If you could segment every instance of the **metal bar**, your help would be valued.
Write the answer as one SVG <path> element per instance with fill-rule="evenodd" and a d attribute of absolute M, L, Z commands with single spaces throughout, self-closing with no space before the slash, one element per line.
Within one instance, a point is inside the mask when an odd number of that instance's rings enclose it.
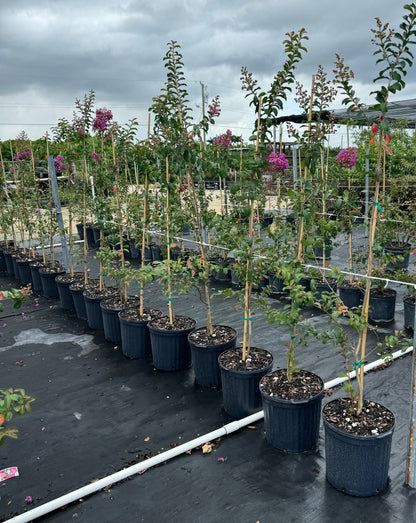
<path fill-rule="evenodd" d="M 57 216 L 58 225 L 60 232 L 61 243 L 62 245 L 63 261 L 65 268 L 68 272 L 70 264 L 70 259 L 69 252 L 64 229 L 64 224 L 62 214 L 61 204 L 59 194 L 58 184 L 55 171 L 54 160 L 52 155 L 48 155 L 48 164 L 52 190 Z"/>

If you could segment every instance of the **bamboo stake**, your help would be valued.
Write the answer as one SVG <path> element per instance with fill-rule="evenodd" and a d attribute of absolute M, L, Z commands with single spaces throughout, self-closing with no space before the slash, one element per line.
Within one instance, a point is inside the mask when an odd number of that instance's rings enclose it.
<path fill-rule="evenodd" d="M 123 244 L 122 214 L 121 209 L 119 190 L 119 185 L 117 171 L 115 168 L 115 174 L 116 204 L 119 221 L 118 226 L 119 238 L 121 253 L 120 251 L 121 264 L 122 268 L 125 269 L 125 260 Z M 121 294 L 121 298 L 125 301 L 127 301 L 127 286 L 126 282 L 123 282 L 123 289 L 120 289 Z M 115 149 L 114 138 L 114 134 L 112 134 L 112 147 L 113 161 L 114 167 L 116 164 Z"/>
<path fill-rule="evenodd" d="M 169 184 L 170 178 L 168 157 L 166 157 L 166 180 L 167 184 L 166 207 L 166 227 L 167 249 L 167 254 L 168 286 L 168 295 L 169 321 L 172 326 L 174 319 L 174 314 L 172 302 L 172 297 L 171 274 L 171 268 L 170 264 L 171 260 L 170 243 L 170 235 L 169 230 L 170 226 L 169 201 Z"/>
<path fill-rule="evenodd" d="M 147 214 L 148 192 L 148 176 L 146 172 L 145 179 L 144 193 L 143 210 L 142 235 L 141 263 L 141 267 L 143 268 L 145 264 L 146 235 L 147 225 Z M 143 316 L 144 308 L 144 282 L 142 281 L 140 285 L 140 316 Z M 150 121 L 150 114 L 149 119 Z"/>

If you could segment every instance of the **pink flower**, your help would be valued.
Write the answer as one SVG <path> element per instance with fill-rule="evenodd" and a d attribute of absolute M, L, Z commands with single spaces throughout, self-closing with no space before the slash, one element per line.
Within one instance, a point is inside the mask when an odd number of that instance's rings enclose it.
<path fill-rule="evenodd" d="M 284 153 L 276 154 L 275 152 L 271 152 L 268 158 L 269 164 L 272 169 L 281 173 L 283 173 L 285 169 L 289 169 L 289 163 Z"/>

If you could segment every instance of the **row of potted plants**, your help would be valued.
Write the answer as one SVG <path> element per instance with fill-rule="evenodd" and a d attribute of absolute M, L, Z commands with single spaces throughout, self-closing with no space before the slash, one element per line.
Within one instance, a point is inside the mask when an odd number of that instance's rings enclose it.
<path fill-rule="evenodd" d="M 214 169 L 220 172 L 239 161 L 236 156 L 227 156 L 227 135 L 217 142 L 217 162 L 204 152 L 201 136 L 220 113 L 218 97 L 214 99 L 205 117 L 197 124 L 191 118 L 179 44 L 171 42 L 164 60 L 167 71 L 167 80 L 160 96 L 153 100 L 154 129 L 146 144 L 143 162 L 144 184 L 129 193 L 127 162 L 116 161 L 113 132 L 108 132 L 109 116 L 96 115 L 104 124 L 99 126 L 102 142 L 109 135 L 113 151 L 102 148 L 102 159 L 107 158 L 109 170 L 100 161 L 92 197 L 87 194 L 88 175 L 85 167 L 68 192 L 69 207 L 80 215 L 85 240 L 88 215 L 93 216 L 100 230 L 100 269 L 98 282 L 89 282 L 87 263 L 88 242 L 84 241 L 83 261 L 85 270 L 72 295 L 74 302 L 84 303 L 86 320 L 91 328 L 104 328 L 106 338 L 115 341 L 121 337 L 122 307 L 136 304 L 127 294 L 127 283 L 136 277 L 140 288 L 139 321 L 150 321 L 151 349 L 155 366 L 163 371 L 187 367 L 192 363 L 187 339 L 194 333 L 195 320 L 175 315 L 173 298 L 176 293 L 198 288 L 206 308 L 206 327 L 193 343 L 204 349 L 214 341 L 218 344 L 219 333 L 211 320 L 212 292 L 209 283 L 211 275 L 224 269 L 210 258 L 210 246 L 213 242 L 222 256 L 230 249 L 235 259 L 235 272 L 242 282 L 241 289 L 223 289 L 222 295 L 239 297 L 242 305 L 242 346 L 213 356 L 213 366 L 220 369 L 224 408 L 233 416 L 240 417 L 259 409 L 263 396 L 267 437 L 277 448 L 297 452 L 315 447 L 319 425 L 323 384 L 321 379 L 297 368 L 296 347 L 313 335 L 325 343 L 330 341 L 341 348 L 347 372 L 357 371 L 358 392 L 347 384 L 347 398 L 330 403 L 323 409 L 326 435 L 327 478 L 336 488 L 357 495 L 370 495 L 381 491 L 387 485 L 388 454 L 395 417 L 384 407 L 364 399 L 363 368 L 366 352 L 371 284 L 377 251 L 377 223 L 379 214 L 385 212 L 384 222 L 390 231 L 394 222 L 387 217 L 388 199 L 381 194 L 383 151 L 390 152 L 389 124 L 386 117 L 389 95 L 404 88 L 404 77 L 413 60 L 409 48 L 413 41 L 416 9 L 405 5 L 406 12 L 399 30 L 394 35 L 377 19 L 374 40 L 383 68 L 375 82 L 386 83 L 376 90 L 374 108 L 380 116 L 372 125 L 372 141 L 376 146 L 375 190 L 371 210 L 365 286 L 362 306 L 348 308 L 334 291 L 334 285 L 327 275 L 327 248 L 342 226 L 350 239 L 350 269 L 352 273 L 351 212 L 357 204 L 347 190 L 335 201 L 335 210 L 343 208 L 343 221 L 327 220 L 327 200 L 334 194 L 325 164 L 323 142 L 332 132 L 333 124 L 328 108 L 334 97 L 333 88 L 321 66 L 314 76 L 310 93 L 297 84 L 297 99 L 307 114 L 307 125 L 294 133 L 303 150 L 302 172 L 296 187 L 287 191 L 286 203 L 294 210 L 294 231 L 276 224 L 268 230 L 268 242 L 262 240 L 259 222 L 266 196 L 262 190 L 262 171 L 267 168 L 281 176 L 287 166 L 284 155 L 271 153 L 267 145 L 273 121 L 295 83 L 294 69 L 305 53 L 306 31 L 290 32 L 284 42 L 286 61 L 275 76 L 268 91 L 263 91 L 251 73 L 242 68 L 243 87 L 256 114 L 253 136 L 255 153 L 244 161 L 240 157 L 237 182 L 230 189 L 230 212 L 215 213 L 210 209 L 203 176 Z M 275 274 L 282 280 L 282 289 L 288 293 L 288 302 L 277 310 L 265 299 L 258 300 L 269 320 L 288 327 L 287 370 L 272 372 L 272 354 L 252 345 L 251 329 L 254 288 L 260 285 L 258 266 L 262 258 L 273 261 Z M 152 266 L 145 263 L 146 255 L 142 256 L 140 268 L 133 272 L 124 255 L 124 232 L 141 243 L 141 252 L 146 253 L 150 219 L 161 233 L 165 258 Z M 160 282 L 168 304 L 168 315 L 154 318 L 144 311 L 143 286 L 153 277 Z M 344 95 L 344 103 L 353 111 L 365 112 L 351 85 L 352 73 L 341 57 L 336 58 L 335 83 Z M 191 222 L 197 249 L 184 260 L 172 257 L 175 240 Z M 303 320 L 302 307 L 316 305 L 330 318 L 331 329 L 319 332 Z M 322 249 L 322 266 L 311 281 L 323 286 L 319 290 L 305 278 L 304 262 L 317 246 Z M 368 446 L 374 447 L 379 440 L 384 442 L 375 461 L 384 462 L 379 474 L 367 467 Z M 353 464 L 360 477 L 350 477 L 341 464 L 341 456 Z M 53 245 L 53 213 L 39 213 L 51 222 L 45 229 Z M 349 342 L 344 322 L 357 330 L 358 343 Z M 40 271 L 41 275 L 59 272 L 51 249 L 51 268 Z M 360 441 L 358 458 L 351 456 L 354 436 Z M 342 158 L 346 168 L 351 170 L 353 155 L 348 152 Z M 105 287 L 104 280 L 108 275 L 118 283 L 117 288 Z M 122 156 L 131 143 L 131 135 L 125 132 Z M 148 185 L 154 175 L 159 189 L 153 193 Z M 81 111 L 89 115 L 91 105 L 80 103 Z M 390 347 L 398 342 L 398 335 L 385 341 Z M 167 340 L 177 334 L 170 350 L 166 351 Z M 226 342 L 235 343 L 234 333 L 228 331 Z M 294 408 L 298 403 L 307 404 L 301 414 Z M 386 268 L 396 260 L 383 260 L 382 266 Z M 76 278 L 71 264 L 70 278 Z M 9 225 L 6 218 L 4 225 L 7 234 Z M 282 412 L 277 403 L 286 405 Z"/>

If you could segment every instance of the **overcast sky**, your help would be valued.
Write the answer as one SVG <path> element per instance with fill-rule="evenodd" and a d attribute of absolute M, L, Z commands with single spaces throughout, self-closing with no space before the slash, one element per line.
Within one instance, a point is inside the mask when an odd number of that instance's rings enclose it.
<path fill-rule="evenodd" d="M 140 124 L 139 139 L 145 138 L 147 130 L 147 113 L 153 98 L 159 94 L 165 80 L 164 58 L 169 40 L 175 40 L 181 45 L 189 93 L 194 116 L 198 120 L 201 115 L 201 81 L 205 86 L 210 99 L 219 93 L 221 100 L 221 115 L 212 134 L 221 134 L 228 128 L 235 134 L 249 137 L 254 116 L 241 90 L 240 70 L 243 65 L 254 74 L 263 88 L 267 89 L 273 76 L 280 68 L 284 60 L 282 41 L 286 32 L 304 27 L 308 31 L 307 54 L 297 70 L 297 79 L 309 88 L 312 76 L 320 63 L 329 74 L 332 70 L 335 53 L 341 54 L 356 74 L 356 89 L 365 101 L 370 101 L 371 81 L 376 72 L 370 28 L 375 27 L 376 16 L 398 28 L 404 11 L 401 4 L 387 0 L 352 0 L 345 2 L 330 0 L 262 0 L 22 0 L 0 0 L 0 58 L 1 70 L 0 93 L 0 140 L 14 138 L 24 129 L 31 139 L 39 138 L 63 116 L 71 121 L 75 101 L 91 89 L 96 93 L 95 108 L 106 106 L 113 111 L 115 119 L 122 125 L 135 116 Z M 408 74 L 406 90 L 398 94 L 395 99 L 402 100 L 416 97 L 416 70 Z M 290 100 L 281 115 L 300 112 L 295 103 Z"/>

